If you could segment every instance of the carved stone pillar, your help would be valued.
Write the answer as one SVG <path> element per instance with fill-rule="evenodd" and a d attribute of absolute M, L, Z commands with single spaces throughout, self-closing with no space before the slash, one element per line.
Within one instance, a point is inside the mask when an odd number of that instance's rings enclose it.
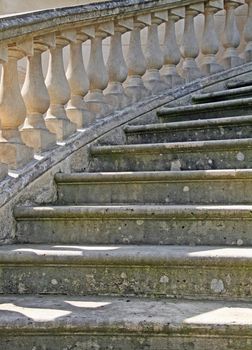
<path fill-rule="evenodd" d="M 245 0 L 248 6 L 248 15 L 246 23 L 244 29 L 244 38 L 247 44 L 245 50 L 244 55 L 245 53 L 245 58 L 246 62 L 248 62 L 252 61 L 252 0 Z"/>
<path fill-rule="evenodd" d="M 191 81 L 198 78 L 202 75 L 197 64 L 195 60 L 199 54 L 199 48 L 197 40 L 195 33 L 194 22 L 194 17 L 200 13 L 204 11 L 204 4 L 196 4 L 192 5 L 186 6 L 184 26 L 184 31 L 181 46 L 180 48 L 183 59 L 182 68 L 182 74 L 183 78 L 187 81 Z"/>
<path fill-rule="evenodd" d="M 222 43 L 225 50 L 222 59 L 221 63 L 226 69 L 231 68 L 240 65 L 244 62 L 239 56 L 237 49 L 240 43 L 240 35 L 237 27 L 235 15 L 235 10 L 241 3 L 240 1 L 232 0 L 226 0 L 225 3 L 226 16 L 225 23 L 225 27 L 222 38 Z"/>
<path fill-rule="evenodd" d="M 29 146 L 33 148 L 36 153 L 40 153 L 52 147 L 56 144 L 56 139 L 55 134 L 51 133 L 46 127 L 43 115 L 46 113 L 50 105 L 50 99 L 44 80 L 42 69 L 41 54 L 50 47 L 54 47 L 55 43 L 55 34 L 50 34 L 42 37 L 34 38 L 34 55 L 28 57 L 27 70 L 24 84 L 22 90 L 22 94 L 27 110 L 27 116 L 25 120 L 24 125 L 21 130 L 21 135 L 24 142 Z"/>
<path fill-rule="evenodd" d="M 111 38 L 110 47 L 110 51 L 107 63 L 107 69 L 109 76 L 109 83 L 107 88 L 105 92 L 106 101 L 116 109 L 122 108 L 128 105 L 130 101 L 129 97 L 126 95 L 122 83 L 127 79 L 128 73 L 128 68 L 125 61 L 122 48 L 122 34 L 128 31 L 133 29 L 133 18 L 129 19 L 123 20 L 118 20 L 115 24 L 115 34 Z"/>
<path fill-rule="evenodd" d="M 68 118 L 74 123 L 76 124 L 78 128 L 82 128 L 92 124 L 95 118 L 94 114 L 89 110 L 87 105 L 84 100 L 84 96 L 88 93 L 89 89 L 89 79 L 86 72 L 83 61 L 82 48 L 82 44 L 86 41 L 95 37 L 95 26 L 89 26 L 78 30 L 77 35 L 77 41 L 70 44 L 70 54 L 69 63 L 67 71 L 67 77 L 69 84 L 71 92 L 71 98 L 69 102 L 66 110 Z"/>
<path fill-rule="evenodd" d="M 151 24 L 148 28 L 148 34 L 146 48 L 144 52 L 146 61 L 147 70 L 144 76 L 144 83 L 148 90 L 153 94 L 155 94 L 163 90 L 167 89 L 167 85 L 165 83 L 161 78 L 159 70 L 163 67 L 164 61 L 164 56 L 160 46 L 158 31 L 158 26 L 162 23 L 168 21 L 168 11 L 163 11 L 161 12 L 152 13 Z"/>
<path fill-rule="evenodd" d="M 56 39 L 56 47 L 50 49 L 50 53 L 48 70 L 46 80 L 46 86 L 47 86 L 50 98 L 50 106 L 45 119 L 46 125 L 49 130 L 53 133 L 55 133 L 58 141 L 62 141 L 63 140 L 75 132 L 77 126 L 67 118 L 66 112 L 64 106 L 69 101 L 70 97 L 70 90 L 68 82 L 66 78 L 64 66 L 63 61 L 63 47 L 67 45 L 76 39 L 75 32 L 68 31 L 57 34 Z"/>
<path fill-rule="evenodd" d="M 207 75 L 221 71 L 224 68 L 216 62 L 216 54 L 218 53 L 220 44 L 215 30 L 214 14 L 219 10 L 223 9 L 223 0 L 215 1 L 210 1 L 206 2 L 204 14 L 205 14 L 205 19 L 204 30 L 201 43 L 201 52 L 203 56 L 200 65 L 202 73 Z"/>
<path fill-rule="evenodd" d="M 183 83 L 184 79 L 178 74 L 176 66 L 179 64 L 181 58 L 181 54 L 178 46 L 177 41 L 175 29 L 175 23 L 180 19 L 184 18 L 185 14 L 185 8 L 183 7 L 181 8 L 173 9 L 169 10 L 168 15 L 168 21 L 165 26 L 165 33 L 163 46 L 164 58 L 164 65 L 161 71 L 161 75 L 168 88 L 174 88 Z"/>
<path fill-rule="evenodd" d="M 87 70 L 90 83 L 90 89 L 89 93 L 86 98 L 86 102 L 90 111 L 95 114 L 95 116 L 97 119 L 107 115 L 111 110 L 111 106 L 109 106 L 104 96 L 103 92 L 106 88 L 108 84 L 109 78 L 107 70 L 104 61 L 103 53 L 102 48 L 102 42 L 106 37 L 114 34 L 114 22 L 107 22 L 101 24 L 96 27 L 95 38 L 91 38 L 91 46 L 90 57 Z"/>
<path fill-rule="evenodd" d="M 130 34 L 130 41 L 126 61 L 128 68 L 128 78 L 125 83 L 125 91 L 132 101 L 133 102 L 138 101 L 147 96 L 151 93 L 145 87 L 143 82 L 142 77 L 146 71 L 146 61 L 142 49 L 140 31 L 147 25 L 151 25 L 151 15 L 151 14 L 138 16 L 134 18 L 134 28 Z"/>
<path fill-rule="evenodd" d="M 8 164 L 9 169 L 14 170 L 22 167 L 33 159 L 33 150 L 24 144 L 21 138 L 19 128 L 24 123 L 26 116 L 26 108 L 21 93 L 18 78 L 17 61 L 26 55 L 31 55 L 33 51 L 32 43 L 31 39 L 26 41 L 20 42 L 15 45 L 10 45 L 8 49 L 8 60 L 2 60 L 3 66 L 0 87 L 0 121 L 1 125 L 0 138 L 0 162 Z"/>

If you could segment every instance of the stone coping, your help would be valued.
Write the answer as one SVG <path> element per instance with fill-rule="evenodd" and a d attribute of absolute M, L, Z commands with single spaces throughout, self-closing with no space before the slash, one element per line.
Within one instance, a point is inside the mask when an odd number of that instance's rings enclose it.
<path fill-rule="evenodd" d="M 220 75 L 219 73 L 206 78 L 200 79 L 173 90 L 168 90 L 163 94 L 146 98 L 139 102 L 128 107 L 121 111 L 117 111 L 105 118 L 98 121 L 93 125 L 85 129 L 80 130 L 64 142 L 58 143 L 57 147 L 45 153 L 19 171 L 10 173 L 8 177 L 0 183 L 0 208 L 27 186 L 56 165 L 63 161 L 68 157 L 78 150 L 88 145 L 107 133 L 145 114 L 179 98 L 184 97 L 202 89 L 217 84 L 222 84 L 231 79 L 246 74 L 252 73 L 252 62 L 245 65 L 233 68 L 224 72 Z"/>
<path fill-rule="evenodd" d="M 113 1 L 107 1 L 99 3 L 94 3 L 83 5 L 59 8 L 37 11 L 29 13 L 18 14 L 0 18 L 0 35 L 1 45 L 5 41 L 10 42 L 23 37 L 45 34 L 54 31 L 69 29 L 80 26 L 99 23 L 101 21 L 112 19 L 116 16 L 118 18 L 122 18 L 134 15 L 140 15 L 147 12 L 159 11 L 159 10 L 183 6 L 199 2 L 199 0 L 115 0 Z"/>

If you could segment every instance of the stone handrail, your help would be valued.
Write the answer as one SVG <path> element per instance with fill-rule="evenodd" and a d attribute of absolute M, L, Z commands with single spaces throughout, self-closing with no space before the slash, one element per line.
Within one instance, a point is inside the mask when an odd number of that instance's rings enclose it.
<path fill-rule="evenodd" d="M 35 154 L 42 154 L 73 134 L 79 129 L 87 127 L 112 112 L 149 96 L 201 77 L 243 64 L 252 60 L 252 0 L 247 0 L 248 14 L 244 25 L 243 35 L 246 45 L 242 52 L 237 52 L 241 39 L 236 24 L 235 9 L 244 4 L 243 0 L 188 0 L 183 1 L 159 0 L 125 0 L 42 11 L 3 18 L 0 21 L 0 62 L 2 66 L 2 72 L 0 88 L 0 179 L 4 178 L 8 171 L 17 170 L 33 160 Z M 219 37 L 215 29 L 215 14 L 225 8 L 225 23 L 223 35 Z M 26 77 L 23 85 L 20 89 L 17 66 L 18 60 L 27 57 Z M 200 13 L 204 16 L 204 29 L 201 43 L 197 42 L 195 20 Z M 87 40 L 90 44 L 90 58 L 86 69 L 83 62 L 82 47 Z M 42 53 L 49 51 L 48 71 L 45 80 L 42 69 Z M 106 65 L 103 55 L 103 40 L 110 36 L 110 50 Z M 179 21 L 184 21 L 184 29 L 181 42 L 177 40 L 175 23 Z M 125 56 L 122 49 L 122 37 L 126 32 L 130 32 L 128 52 Z M 69 45 L 69 61 L 65 72 L 62 49 Z M 143 51 L 141 32 L 146 26 L 148 32 L 146 45 Z M 164 42 L 160 43 L 159 34 L 159 26 L 165 22 Z"/>

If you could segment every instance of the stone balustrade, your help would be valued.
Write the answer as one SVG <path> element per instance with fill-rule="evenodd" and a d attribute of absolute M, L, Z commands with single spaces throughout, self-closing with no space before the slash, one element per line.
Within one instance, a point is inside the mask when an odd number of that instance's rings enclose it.
<path fill-rule="evenodd" d="M 23 167 L 32 160 L 35 154 L 42 154 L 57 146 L 57 141 L 62 141 L 75 133 L 77 129 L 87 127 L 116 110 L 151 96 L 176 87 L 180 84 L 239 65 L 252 60 L 252 0 L 246 0 L 247 5 L 241 0 L 225 0 L 185 1 L 183 7 L 180 2 L 165 0 L 144 2 L 140 0 L 127 0 L 68 8 L 21 15 L 0 20 L 1 33 L 0 62 L 2 66 L 0 93 L 0 181 L 9 172 Z M 244 25 L 243 38 L 246 44 L 243 52 L 238 51 L 241 40 L 236 24 L 235 8 L 242 5 L 247 6 L 248 15 Z M 27 57 L 26 78 L 21 88 L 18 80 L 17 61 Z M 223 35 L 218 37 L 215 27 L 215 17 L 218 12 L 225 10 L 225 22 Z M 197 29 L 195 19 L 199 15 L 204 16 L 204 28 L 201 41 L 197 41 Z M 83 43 L 90 44 L 90 58 L 86 68 L 83 62 Z M 49 54 L 48 70 L 45 78 L 42 69 L 41 57 L 47 50 Z M 103 41 L 110 37 L 110 49 L 107 63 L 103 59 Z M 182 40 L 178 41 L 176 27 L 178 21 L 185 23 Z M 128 52 L 123 52 L 122 38 L 127 31 L 129 36 Z M 63 50 L 66 46 L 69 50 L 69 61 L 66 69 L 63 60 Z M 159 36 L 159 29 L 162 24 L 165 28 L 164 39 Z M 148 41 L 144 42 L 141 33 L 146 28 Z"/>

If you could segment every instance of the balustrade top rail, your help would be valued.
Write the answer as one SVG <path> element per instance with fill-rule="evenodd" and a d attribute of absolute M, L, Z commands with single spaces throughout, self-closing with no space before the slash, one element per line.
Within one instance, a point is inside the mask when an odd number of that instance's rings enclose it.
<path fill-rule="evenodd" d="M 148 13 L 186 6 L 190 4 L 206 2 L 209 0 L 122 0 L 114 0 L 100 3 L 94 3 L 70 7 L 58 8 L 13 15 L 0 18 L 0 36 L 1 44 L 7 43 L 20 38 L 30 36 L 39 35 L 50 32 L 54 30 L 70 29 L 77 28 L 82 25 L 96 24 L 105 20 L 129 17 L 135 14 L 140 15 L 146 13 Z"/>

